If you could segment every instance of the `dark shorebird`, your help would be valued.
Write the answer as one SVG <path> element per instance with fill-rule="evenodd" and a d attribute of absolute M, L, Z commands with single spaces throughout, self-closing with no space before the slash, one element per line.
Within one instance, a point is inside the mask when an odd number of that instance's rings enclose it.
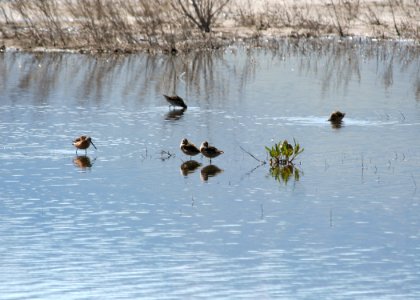
<path fill-rule="evenodd" d="M 327 120 L 333 123 L 340 123 L 344 117 L 345 115 L 346 114 L 339 111 L 333 111 L 335 112 L 331 113 L 330 118 Z"/>
<path fill-rule="evenodd" d="M 166 99 L 170 105 L 170 106 L 177 107 L 181 107 L 185 109 L 187 108 L 187 106 L 182 98 L 176 95 L 174 96 L 163 95 Z"/>
<path fill-rule="evenodd" d="M 95 145 L 93 143 L 91 137 L 85 136 L 80 136 L 74 140 L 72 144 L 76 147 L 76 154 L 79 149 L 85 150 L 85 155 L 87 152 L 87 148 L 89 148 L 90 144 L 96 149 L 97 149 Z"/>
<path fill-rule="evenodd" d="M 211 159 L 216 157 L 224 153 L 222 150 L 220 150 L 213 146 L 209 146 L 208 142 L 206 141 L 205 141 L 201 144 L 200 148 L 200 152 L 206 157 L 210 159 L 210 163 L 211 163 Z"/>
<path fill-rule="evenodd" d="M 185 137 L 181 142 L 180 147 L 181 151 L 185 154 L 191 157 L 196 155 L 200 153 L 200 151 L 194 144 L 189 142 Z"/>

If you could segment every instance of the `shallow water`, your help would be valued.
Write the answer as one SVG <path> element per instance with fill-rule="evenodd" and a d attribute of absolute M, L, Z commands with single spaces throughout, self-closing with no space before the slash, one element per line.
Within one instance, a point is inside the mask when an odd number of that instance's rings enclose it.
<path fill-rule="evenodd" d="M 420 152 L 420 97 L 419 52 L 410 45 L 391 43 L 293 43 L 283 42 L 275 50 L 250 49 L 240 46 L 211 54 L 192 54 L 182 57 L 136 55 L 93 57 L 75 54 L 33 54 L 10 52 L 0 55 L 0 125 L 2 141 L 0 151 L 0 299 L 257 299 L 418 299 L 420 295 L 420 190 Z M 262 160 L 267 160 L 264 148 L 280 140 L 295 138 L 306 150 L 295 160 L 301 176 L 284 181 L 272 178 L 267 165 L 261 165 L 245 151 Z M 184 136 L 199 145 L 204 139 L 225 151 L 210 164 L 206 158 L 196 156 L 196 170 L 185 172 L 180 168 L 188 159 L 177 147 Z M 70 142 L 82 133 L 91 136 L 98 150 L 79 151 L 78 157 Z M 184 112 L 168 108 L 162 93 L 181 95 L 190 107 Z M 345 111 L 347 116 L 339 129 L 325 121 L 334 109 Z"/>

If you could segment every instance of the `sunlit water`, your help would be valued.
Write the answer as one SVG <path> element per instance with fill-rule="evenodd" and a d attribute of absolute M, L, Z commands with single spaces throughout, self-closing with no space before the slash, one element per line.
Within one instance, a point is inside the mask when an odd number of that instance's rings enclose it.
<path fill-rule="evenodd" d="M 284 43 L 272 50 L 246 49 L 240 46 L 211 54 L 192 54 L 180 57 L 138 55 L 93 57 L 75 54 L 32 54 L 9 52 L 0 55 L 0 138 L 0 299 L 374 299 L 420 299 L 420 99 L 419 50 L 408 45 L 389 43 Z M 284 139 L 294 139 L 306 150 L 295 160 L 301 176 L 284 181 L 270 176 L 268 165 L 262 165 L 249 154 L 263 161 L 268 159 L 264 148 Z M 207 140 L 226 152 L 209 163 L 207 159 L 196 155 L 197 169 L 182 173 L 181 166 L 188 158 L 179 151 L 179 143 L 184 136 L 197 144 Z M 91 136 L 98 150 L 89 147 L 86 158 L 82 149 L 76 154 L 71 141 L 82 133 Z M 189 106 L 185 112 L 169 110 L 162 93 L 181 95 Z M 346 111 L 342 128 L 334 128 L 326 121 L 330 112 L 336 109 Z"/>

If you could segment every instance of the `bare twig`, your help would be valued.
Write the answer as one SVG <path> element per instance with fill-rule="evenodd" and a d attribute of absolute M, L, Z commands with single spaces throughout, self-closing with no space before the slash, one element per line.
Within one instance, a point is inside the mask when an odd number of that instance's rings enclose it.
<path fill-rule="evenodd" d="M 186 17 L 201 30 L 205 32 L 210 32 L 213 23 L 215 18 L 221 11 L 231 0 L 176 0 L 176 3 L 172 3 L 173 8 L 179 13 Z"/>
<path fill-rule="evenodd" d="M 336 5 L 333 0 L 330 0 L 330 4 L 332 5 L 335 18 L 335 20 L 337 24 L 337 28 L 340 36 L 342 37 L 344 36 L 344 32 L 341 24 L 340 17 L 339 17 Z"/>
<path fill-rule="evenodd" d="M 394 11 L 394 7 L 392 3 L 392 0 L 388 0 L 389 6 L 390 6 L 393 20 L 394 27 L 398 36 L 400 37 L 401 35 L 399 28 L 398 28 L 396 20 Z"/>
<path fill-rule="evenodd" d="M 267 163 L 268 162 L 259 159 L 255 156 L 246 150 L 241 146 L 239 146 L 241 150 L 248 154 L 250 156 L 257 161 L 262 164 L 262 165 Z"/>
<path fill-rule="evenodd" d="M 160 153 L 160 159 L 163 161 L 167 161 L 165 160 L 172 158 L 170 157 L 175 157 L 175 154 L 174 154 L 169 151 L 161 150 Z"/>

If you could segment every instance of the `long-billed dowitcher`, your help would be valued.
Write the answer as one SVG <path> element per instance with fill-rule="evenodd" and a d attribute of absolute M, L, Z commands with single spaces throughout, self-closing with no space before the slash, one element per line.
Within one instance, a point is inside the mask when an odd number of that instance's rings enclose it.
<path fill-rule="evenodd" d="M 327 120 L 333 123 L 340 123 L 344 117 L 345 115 L 346 114 L 339 111 L 336 111 L 332 112 L 329 119 Z"/>
<path fill-rule="evenodd" d="M 200 151 L 194 144 L 189 142 L 185 137 L 181 142 L 180 147 L 181 151 L 185 154 L 191 157 L 196 155 L 200 153 Z"/>
<path fill-rule="evenodd" d="M 163 95 L 166 99 L 170 105 L 170 106 L 179 107 L 183 107 L 185 110 L 187 107 L 187 106 L 184 101 L 180 96 L 175 95 L 173 96 Z"/>
<path fill-rule="evenodd" d="M 208 142 L 206 141 L 205 141 L 201 144 L 200 148 L 200 152 L 206 157 L 210 159 L 210 163 L 211 163 L 211 159 L 216 157 L 224 153 L 222 150 L 220 150 L 213 146 L 209 146 Z"/>
<path fill-rule="evenodd" d="M 85 155 L 87 152 L 87 148 L 89 148 L 90 144 L 96 149 L 97 149 L 93 142 L 92 141 L 91 137 L 85 136 L 80 136 L 74 140 L 72 144 L 76 147 L 76 154 L 79 149 L 85 150 Z"/>

